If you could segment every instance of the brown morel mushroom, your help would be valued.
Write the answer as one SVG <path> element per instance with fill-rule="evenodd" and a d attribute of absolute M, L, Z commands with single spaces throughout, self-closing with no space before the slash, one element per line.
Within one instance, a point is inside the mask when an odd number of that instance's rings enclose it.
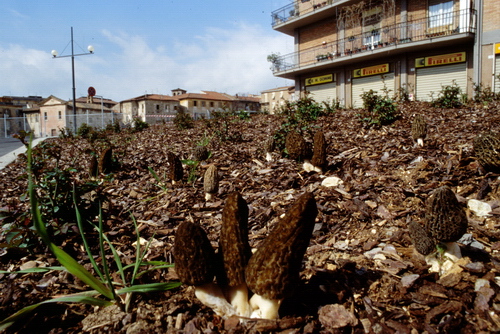
<path fill-rule="evenodd" d="M 209 152 L 206 146 L 196 146 L 194 150 L 193 149 L 192 157 L 194 161 L 196 161 L 200 162 L 205 160 L 209 158 Z"/>
<path fill-rule="evenodd" d="M 213 309 L 215 313 L 221 316 L 231 316 L 236 314 L 235 310 L 227 301 L 220 287 L 214 283 L 215 272 L 216 264 L 214 251 L 203 228 L 197 224 L 186 221 L 179 226 L 175 235 L 174 250 L 175 270 L 180 280 L 184 284 L 194 286 L 196 297 L 205 305 Z"/>
<path fill-rule="evenodd" d="M 409 235 L 413 242 L 415 248 L 420 254 L 424 255 L 428 255 L 436 251 L 436 245 L 434 239 L 430 238 L 425 229 L 422 225 L 415 221 L 411 221 L 409 224 Z"/>
<path fill-rule="evenodd" d="M 305 193 L 296 201 L 251 257 L 245 271 L 246 281 L 249 288 L 254 294 L 249 301 L 253 311 L 251 317 L 270 319 L 276 319 L 278 315 L 278 310 L 283 299 L 291 295 L 299 283 L 299 275 L 304 254 L 309 244 L 318 211 L 314 197 L 312 193 Z"/>
<path fill-rule="evenodd" d="M 500 171 L 500 134 L 490 131 L 486 131 L 488 132 L 483 132 L 476 136 L 473 142 L 473 149 L 479 163 L 484 169 L 492 171 Z"/>
<path fill-rule="evenodd" d="M 182 163 L 177 155 L 171 152 L 167 152 L 167 160 L 169 164 L 169 167 L 168 174 L 174 185 L 177 181 L 181 181 L 183 177 L 183 168 Z"/>
<path fill-rule="evenodd" d="M 98 163 L 96 155 L 92 152 L 91 153 L 89 167 L 88 172 L 89 170 L 89 175 L 91 178 L 95 178 L 97 175 L 98 177 L 99 169 Z"/>
<path fill-rule="evenodd" d="M 427 125 L 425 120 L 423 116 L 419 114 L 416 114 L 414 118 L 411 128 L 412 138 L 416 141 L 418 146 L 423 146 L 424 144 L 423 140 L 426 138 L 427 132 Z"/>
<path fill-rule="evenodd" d="M 245 268 L 251 255 L 251 249 L 248 240 L 248 204 L 238 192 L 234 192 L 227 197 L 222 214 L 222 223 L 219 244 L 219 251 L 222 256 L 224 268 L 224 276 L 219 281 L 227 286 L 227 296 L 229 301 L 240 316 L 249 317 L 251 313 L 248 301 L 248 289 L 245 280 Z"/>
<path fill-rule="evenodd" d="M 106 174 L 110 173 L 112 169 L 112 165 L 113 161 L 112 162 L 112 157 L 113 151 L 112 153 L 112 148 L 106 148 L 101 154 L 98 165 L 100 174 L 101 173 Z"/>
<path fill-rule="evenodd" d="M 207 169 L 204 175 L 204 182 L 205 200 L 208 201 L 214 200 L 213 199 L 214 194 L 216 194 L 219 188 L 219 182 L 218 171 L 217 167 L 213 164 L 211 164 Z"/>
<path fill-rule="evenodd" d="M 269 136 L 267 140 L 266 140 L 264 144 L 264 148 L 266 155 L 266 159 L 267 161 L 271 161 L 273 160 L 272 153 L 275 149 L 276 144 L 274 136 Z"/>
<path fill-rule="evenodd" d="M 304 160 L 308 157 L 309 153 L 308 146 L 302 135 L 295 131 L 291 131 L 286 135 L 285 146 L 288 154 L 291 159 L 299 161 Z"/>
<path fill-rule="evenodd" d="M 319 131 L 315 133 L 313 141 L 313 154 L 311 162 L 316 172 L 321 173 L 326 166 L 327 162 L 326 157 L 326 148 L 327 150 L 326 140 L 323 131 Z"/>
<path fill-rule="evenodd" d="M 433 191 L 426 204 L 425 223 L 425 229 L 429 237 L 435 241 L 439 248 L 444 247 L 447 256 L 454 261 L 461 257 L 460 249 L 456 243 L 466 232 L 468 224 L 467 216 L 464 209 L 458 201 L 453 191 L 447 186 L 443 186 Z"/>

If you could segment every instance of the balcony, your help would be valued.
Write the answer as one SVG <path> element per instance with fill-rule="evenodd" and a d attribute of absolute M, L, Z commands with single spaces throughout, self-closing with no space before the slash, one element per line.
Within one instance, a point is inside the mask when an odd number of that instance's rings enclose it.
<path fill-rule="evenodd" d="M 443 46 L 447 44 L 454 44 L 461 40 L 467 40 L 472 38 L 476 31 L 476 14 L 474 9 L 466 9 L 425 18 L 387 26 L 360 34 L 351 36 L 300 51 L 277 57 L 272 62 L 272 70 L 274 75 L 291 79 L 295 74 L 313 69 L 318 69 L 340 65 L 355 61 L 359 56 L 368 59 L 370 55 L 376 56 L 388 51 L 392 53 L 405 52 L 424 47 L 431 42 L 438 42 Z"/>

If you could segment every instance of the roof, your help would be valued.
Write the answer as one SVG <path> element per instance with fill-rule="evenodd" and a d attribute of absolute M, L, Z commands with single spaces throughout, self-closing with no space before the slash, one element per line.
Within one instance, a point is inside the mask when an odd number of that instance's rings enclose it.
<path fill-rule="evenodd" d="M 165 101 L 178 101 L 178 96 L 173 97 L 175 96 L 156 94 L 146 94 L 134 98 L 122 101 L 121 102 L 121 103 L 126 102 L 141 101 L 146 100 Z"/>
<path fill-rule="evenodd" d="M 293 86 L 282 86 L 284 87 L 279 87 L 262 91 L 261 94 L 265 93 L 281 91 L 289 90 L 293 90 L 296 88 Z"/>
<path fill-rule="evenodd" d="M 229 101 L 233 101 L 234 99 L 235 98 L 227 94 L 215 92 L 213 91 L 203 91 L 200 93 L 188 93 L 175 96 L 178 100 L 194 99 L 203 100 Z"/>
<path fill-rule="evenodd" d="M 106 104 L 111 104 L 115 105 L 119 103 L 110 99 L 103 98 L 102 101 Z M 79 97 L 81 98 L 77 98 L 76 101 L 78 103 L 87 103 L 87 97 Z M 94 104 L 100 104 L 101 102 L 101 97 L 94 97 Z M 71 102 L 73 101 L 69 101 L 67 102 Z"/>

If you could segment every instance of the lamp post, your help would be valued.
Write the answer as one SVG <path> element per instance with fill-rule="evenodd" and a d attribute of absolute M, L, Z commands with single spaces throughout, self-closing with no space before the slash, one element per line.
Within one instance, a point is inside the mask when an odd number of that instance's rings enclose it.
<path fill-rule="evenodd" d="M 76 94 L 75 81 L 74 58 L 76 56 L 89 55 L 94 53 L 94 49 L 92 45 L 89 45 L 87 49 L 88 49 L 89 53 L 74 54 L 73 31 L 73 27 L 71 27 L 71 55 L 59 56 L 57 51 L 56 50 L 52 50 L 51 55 L 52 53 L 53 58 L 60 58 L 71 57 L 72 63 L 72 91 L 73 103 L 74 125 L 74 131 L 76 134 L 77 130 L 77 126 L 76 105 Z"/>

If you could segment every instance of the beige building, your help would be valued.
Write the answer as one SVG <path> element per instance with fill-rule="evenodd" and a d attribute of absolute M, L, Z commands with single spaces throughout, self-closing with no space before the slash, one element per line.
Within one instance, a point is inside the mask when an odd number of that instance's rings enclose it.
<path fill-rule="evenodd" d="M 371 89 L 381 94 L 385 91 L 391 96 L 402 90 L 407 91 L 412 99 L 427 101 L 437 97 L 443 86 L 455 83 L 470 98 L 473 94 L 473 84 L 482 84 L 499 92 L 500 56 L 500 2 L 496 0 L 431 0 L 425 1 L 391 0 L 367 1 L 295 0 L 289 5 L 272 12 L 273 29 L 294 38 L 295 51 L 290 54 L 274 57 L 272 69 L 275 76 L 295 80 L 295 92 L 302 94 L 308 90 L 316 100 L 337 100 L 344 106 L 362 107 L 361 94 Z"/>
<path fill-rule="evenodd" d="M 290 101 L 290 102 L 295 100 L 295 86 L 286 86 L 267 90 L 261 92 L 261 110 L 265 112 L 269 112 L 271 114 L 275 114 L 278 109 L 285 104 L 286 101 Z"/>
<path fill-rule="evenodd" d="M 210 118 L 211 112 L 215 111 L 232 110 L 233 106 L 233 98 L 229 95 L 211 91 L 201 91 L 201 93 L 188 93 L 184 91 L 184 93 L 179 95 L 175 95 L 183 109 L 189 113 L 194 119 L 203 118 L 201 117 Z M 178 89 L 173 91 L 173 95 L 177 91 L 179 91 Z"/>
<path fill-rule="evenodd" d="M 29 127 L 25 115 L 26 112 L 35 112 L 39 111 L 38 107 L 38 103 L 44 99 L 40 96 L 30 96 L 26 97 L 10 96 L 0 97 L 0 137 L 10 137 L 22 130 L 25 131 L 29 131 Z"/>
<path fill-rule="evenodd" d="M 130 122 L 137 117 L 150 124 L 162 123 L 166 121 L 171 121 L 179 109 L 180 105 L 179 101 L 176 97 L 172 96 L 156 94 L 147 94 L 141 96 L 120 102 L 119 107 L 119 111 L 127 122 Z"/>

